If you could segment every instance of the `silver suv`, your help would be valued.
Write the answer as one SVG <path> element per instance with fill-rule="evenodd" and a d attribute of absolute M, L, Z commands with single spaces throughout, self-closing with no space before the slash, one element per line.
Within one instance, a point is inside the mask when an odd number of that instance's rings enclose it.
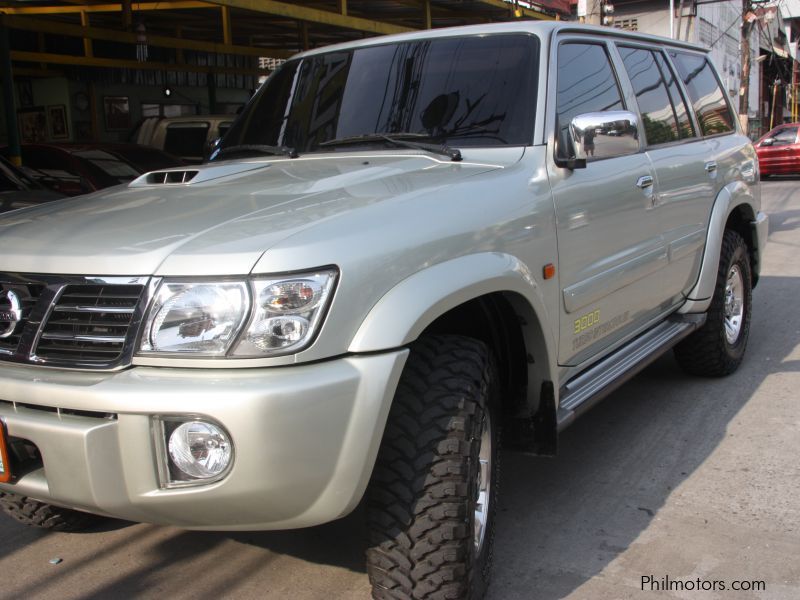
<path fill-rule="evenodd" d="M 680 42 L 566 23 L 517 22 L 370 39 L 300 54 L 277 70 L 242 112 L 207 165 L 149 173 L 123 187 L 6 214 L 0 221 L 0 418 L 3 424 L 0 505 L 21 522 L 56 529 L 83 528 L 99 515 L 206 530 L 261 530 L 305 527 L 341 518 L 364 499 L 370 542 L 366 560 L 375 597 L 451 598 L 482 595 L 488 582 L 497 498 L 499 428 L 508 446 L 547 455 L 555 453 L 559 431 L 617 386 L 671 347 L 687 372 L 712 376 L 728 375 L 742 362 L 750 325 L 751 299 L 767 234 L 756 156 L 704 51 Z"/>

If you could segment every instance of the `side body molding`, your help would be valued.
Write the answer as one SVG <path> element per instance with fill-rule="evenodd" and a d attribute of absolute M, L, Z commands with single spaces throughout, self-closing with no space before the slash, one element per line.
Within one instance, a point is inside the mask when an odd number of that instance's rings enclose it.
<path fill-rule="evenodd" d="M 733 210 L 742 205 L 746 205 L 754 216 L 762 214 L 754 208 L 758 203 L 752 192 L 752 188 L 741 181 L 735 181 L 724 187 L 717 196 L 710 216 L 702 265 L 697 282 L 687 296 L 687 302 L 680 308 L 679 313 L 700 313 L 708 310 L 715 287 L 720 257 L 722 239 L 728 218 Z M 759 254 L 766 240 L 766 233 L 763 240 L 756 240 L 756 262 L 759 262 Z"/>
<path fill-rule="evenodd" d="M 543 344 L 547 357 L 547 370 L 551 375 L 555 375 L 555 340 L 547 319 L 547 313 L 541 290 L 530 271 L 521 261 L 510 255 L 496 251 L 464 256 L 443 262 L 417 272 L 401 282 L 389 291 L 374 305 L 350 343 L 348 350 L 353 353 L 374 352 L 399 347 L 414 341 L 430 323 L 447 311 L 477 297 L 495 292 L 512 292 L 525 299 L 540 324 L 543 340 L 526 340 L 526 343 Z"/>

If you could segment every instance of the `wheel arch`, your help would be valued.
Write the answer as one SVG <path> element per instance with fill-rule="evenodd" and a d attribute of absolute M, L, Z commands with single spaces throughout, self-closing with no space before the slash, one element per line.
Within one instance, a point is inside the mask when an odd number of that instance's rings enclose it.
<path fill-rule="evenodd" d="M 715 285 L 723 235 L 726 229 L 733 229 L 742 236 L 748 247 L 754 287 L 757 280 L 758 265 L 760 258 L 758 254 L 759 244 L 753 225 L 757 212 L 753 207 L 758 205 L 752 187 L 740 181 L 735 181 L 723 188 L 717 196 L 710 216 L 703 259 L 697 283 L 687 296 L 687 301 L 681 309 L 680 313 L 697 313 L 704 312 L 709 308 Z"/>
<path fill-rule="evenodd" d="M 484 341 L 491 349 L 496 359 L 503 392 L 502 406 L 504 417 L 532 426 L 532 420 L 542 407 L 539 402 L 549 399 L 541 391 L 556 378 L 555 343 L 541 289 L 529 269 L 515 257 L 501 253 L 482 253 L 461 257 L 438 264 L 418 272 L 396 285 L 375 304 L 348 347 L 350 352 L 373 352 L 407 345 L 426 333 L 466 335 Z M 546 430 L 541 436 L 551 435 Z"/>

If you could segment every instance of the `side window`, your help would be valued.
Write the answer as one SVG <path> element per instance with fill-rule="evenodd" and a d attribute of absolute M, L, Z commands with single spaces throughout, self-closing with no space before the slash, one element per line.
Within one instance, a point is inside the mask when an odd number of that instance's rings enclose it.
<path fill-rule="evenodd" d="M 580 114 L 623 109 L 622 95 L 605 47 L 601 44 L 565 42 L 559 45 L 558 53 L 556 112 L 557 116 L 558 150 L 559 157 L 568 158 L 574 154 L 568 146 L 567 130 L 572 119 Z"/>
<path fill-rule="evenodd" d="M 798 128 L 796 127 L 787 127 L 778 131 L 772 136 L 774 140 L 773 145 L 787 145 L 796 143 Z"/>
<path fill-rule="evenodd" d="M 734 131 L 734 118 L 710 64 L 705 57 L 681 52 L 670 52 L 678 72 L 686 87 L 699 122 L 702 134 L 706 136 Z"/>
<path fill-rule="evenodd" d="M 677 117 L 668 94 L 667 88 L 660 69 L 656 62 L 654 55 L 650 50 L 627 47 L 619 47 L 625 68 L 633 87 L 642 117 L 648 145 L 654 145 L 677 141 L 680 137 Z"/>
<path fill-rule="evenodd" d="M 179 157 L 202 158 L 205 149 L 205 145 L 209 127 L 209 123 L 205 122 L 192 122 L 188 123 L 178 123 L 168 124 L 164 144 L 164 151 Z"/>
<path fill-rule="evenodd" d="M 0 170 L 0 192 L 5 191 L 16 191 L 22 189 L 21 186 L 11 179 L 4 171 Z"/>
<path fill-rule="evenodd" d="M 680 136 L 681 139 L 696 137 L 696 132 L 692 123 L 688 106 L 679 88 L 676 78 L 672 69 L 668 64 L 664 56 L 661 52 L 656 52 L 655 55 L 661 74 L 666 83 L 678 123 Z"/>

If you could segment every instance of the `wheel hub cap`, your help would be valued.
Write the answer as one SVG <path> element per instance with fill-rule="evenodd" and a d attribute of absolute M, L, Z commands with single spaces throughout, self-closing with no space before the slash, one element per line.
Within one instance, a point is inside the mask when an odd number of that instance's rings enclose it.
<path fill-rule="evenodd" d="M 491 459 L 492 455 L 491 424 L 490 417 L 487 411 L 484 417 L 481 434 L 479 452 L 479 466 L 476 477 L 476 501 L 474 515 L 474 540 L 476 555 L 480 553 L 483 545 L 489 516 L 491 492 Z"/>
<path fill-rule="evenodd" d="M 733 265 L 730 270 L 727 277 L 724 304 L 724 318 L 725 334 L 727 342 L 732 345 L 735 344 L 739 337 L 743 322 L 743 315 L 744 309 L 743 294 L 744 286 L 741 271 L 738 265 Z"/>

